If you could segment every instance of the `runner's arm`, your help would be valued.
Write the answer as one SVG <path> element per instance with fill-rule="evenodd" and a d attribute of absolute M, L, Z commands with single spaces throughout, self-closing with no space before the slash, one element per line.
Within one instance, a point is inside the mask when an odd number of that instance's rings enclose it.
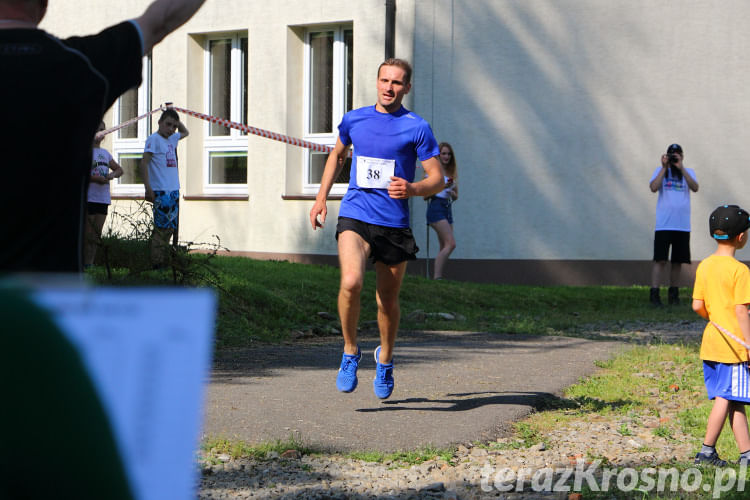
<path fill-rule="evenodd" d="M 326 200 L 335 180 L 336 179 L 348 156 L 349 146 L 345 146 L 338 137 L 336 143 L 329 155 L 322 175 L 319 192 L 316 197 L 316 200 L 310 212 L 310 222 L 314 230 L 318 227 L 323 227 L 327 215 Z M 320 220 L 317 219 L 320 215 Z"/>
<path fill-rule="evenodd" d="M 421 162 L 426 175 L 424 179 L 415 183 L 408 182 L 404 179 L 397 177 L 391 177 L 392 182 L 389 184 L 388 191 L 390 197 L 397 199 L 405 199 L 414 196 L 431 196 L 441 191 L 445 187 L 444 180 L 444 172 L 437 156 L 436 156 Z"/>

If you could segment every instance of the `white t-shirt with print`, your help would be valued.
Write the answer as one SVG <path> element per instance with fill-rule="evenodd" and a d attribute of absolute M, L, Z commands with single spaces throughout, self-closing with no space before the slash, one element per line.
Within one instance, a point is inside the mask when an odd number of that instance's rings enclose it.
<path fill-rule="evenodd" d="M 177 163 L 176 149 L 181 136 L 179 132 L 175 133 L 168 138 L 165 138 L 156 132 L 147 139 L 144 152 L 153 154 L 149 166 L 149 179 L 152 190 L 171 191 L 177 191 L 180 187 Z"/>
<path fill-rule="evenodd" d="M 112 157 L 107 150 L 100 148 L 93 148 L 93 155 L 91 171 L 91 175 L 98 175 L 104 177 L 109 174 L 111 170 L 109 165 Z M 110 186 L 109 182 L 102 184 L 90 181 L 87 196 L 87 201 L 94 203 L 111 204 Z"/>
<path fill-rule="evenodd" d="M 669 169 L 664 177 L 658 191 L 658 196 L 656 210 L 656 216 L 655 231 L 668 230 L 690 232 L 691 228 L 690 219 L 690 190 L 684 175 L 680 181 L 670 175 Z M 662 167 L 657 167 L 652 176 L 650 182 L 654 180 L 658 175 Z M 691 177 L 697 181 L 694 171 L 686 166 L 685 170 L 689 173 Z"/>

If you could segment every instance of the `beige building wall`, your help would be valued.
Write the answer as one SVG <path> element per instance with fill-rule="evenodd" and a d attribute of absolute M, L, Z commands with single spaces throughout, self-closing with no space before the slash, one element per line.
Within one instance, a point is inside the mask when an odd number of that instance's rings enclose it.
<path fill-rule="evenodd" d="M 750 42 L 746 21 L 750 16 L 750 4 L 743 0 L 418 0 L 397 0 L 396 55 L 414 61 L 414 86 L 406 105 L 430 121 L 438 139 L 453 143 L 459 163 L 461 199 L 454 205 L 456 240 L 455 263 L 485 265 L 489 261 L 541 260 L 579 262 L 641 262 L 644 270 L 651 258 L 656 197 L 647 184 L 668 144 L 678 141 L 685 149 L 685 164 L 696 171 L 701 190 L 693 196 L 693 257 L 696 261 L 713 251 L 705 223 L 711 210 L 724 201 L 750 205 L 745 187 L 744 146 L 749 141 L 746 120 L 750 110 L 745 80 L 750 64 L 744 53 Z M 351 23 L 354 29 L 354 107 L 375 103 L 375 71 L 384 54 L 385 1 L 377 0 L 270 1 L 208 0 L 200 13 L 153 51 L 153 103 L 168 101 L 203 112 L 203 65 L 201 39 L 207 33 L 246 30 L 249 38 L 249 125 L 295 136 L 302 134 L 303 27 L 319 24 Z M 329 201 L 329 219 L 324 231 L 311 232 L 307 216 L 313 200 L 300 196 L 302 150 L 250 135 L 248 139 L 248 200 L 201 199 L 202 121 L 186 118 L 192 134 L 180 148 L 182 192 L 192 198 L 182 202 L 181 239 L 203 242 L 216 233 L 231 251 L 271 254 L 336 254 L 334 235 L 338 201 Z M 94 32 L 113 22 L 140 14 L 149 1 L 54 0 L 42 27 L 59 36 Z M 412 227 L 425 256 L 424 201 L 412 201 Z M 437 244 L 433 233 L 430 245 L 433 258 Z"/>
<path fill-rule="evenodd" d="M 240 0 L 209 0 L 192 19 L 153 50 L 153 103 L 173 102 L 177 106 L 206 113 L 203 101 L 203 42 L 205 35 L 226 32 L 246 31 L 248 36 L 249 100 L 248 125 L 296 137 L 302 135 L 302 116 L 304 33 L 306 26 L 350 24 L 354 27 L 354 68 L 353 101 L 355 108 L 374 103 L 376 70 L 384 55 L 385 3 L 379 0 L 357 1 L 340 0 L 308 1 L 275 0 L 267 2 Z M 180 145 L 178 152 L 180 159 L 181 194 L 190 199 L 181 201 L 180 239 L 205 243 L 218 234 L 223 246 L 233 251 L 324 254 L 336 252 L 334 234 L 339 201 L 329 201 L 329 222 L 323 231 L 312 232 L 308 216 L 314 196 L 302 196 L 302 149 L 252 135 L 248 135 L 248 186 L 246 199 L 227 200 L 202 195 L 203 142 L 205 122 L 188 116 L 184 120 L 191 133 Z M 137 17 L 150 2 L 143 0 L 127 0 L 115 3 L 97 0 L 53 1 L 42 28 L 58 36 L 93 33 L 117 21 Z M 396 50 L 411 50 L 411 36 L 399 36 L 396 41 Z M 399 16 L 409 15 L 413 2 L 403 1 L 399 7 Z M 111 147 L 111 141 L 105 142 L 103 147 Z M 106 123 L 111 126 L 111 112 Z M 130 202 L 116 201 L 120 206 Z M 155 131 L 157 114 L 153 121 Z"/>

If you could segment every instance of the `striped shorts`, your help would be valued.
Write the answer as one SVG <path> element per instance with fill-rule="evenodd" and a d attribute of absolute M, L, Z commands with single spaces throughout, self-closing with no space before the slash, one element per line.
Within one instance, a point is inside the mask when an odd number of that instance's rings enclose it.
<path fill-rule="evenodd" d="M 745 403 L 750 403 L 750 369 L 747 362 L 729 364 L 703 360 L 704 380 L 709 399 L 712 400 L 718 397 L 731 401 L 735 401 Z"/>

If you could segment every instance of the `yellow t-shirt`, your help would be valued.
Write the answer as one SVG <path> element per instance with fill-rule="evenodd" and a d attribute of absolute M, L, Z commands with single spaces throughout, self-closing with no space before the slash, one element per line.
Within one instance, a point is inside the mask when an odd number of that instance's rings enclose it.
<path fill-rule="evenodd" d="M 702 261 L 697 268 L 693 295 L 694 299 L 703 300 L 710 319 L 740 339 L 745 338 L 739 327 L 735 311 L 735 305 L 750 303 L 750 271 L 747 266 L 730 256 L 712 255 Z M 745 348 L 721 332 L 709 322 L 704 330 L 700 352 L 700 359 L 732 364 L 748 360 L 748 352 Z"/>

